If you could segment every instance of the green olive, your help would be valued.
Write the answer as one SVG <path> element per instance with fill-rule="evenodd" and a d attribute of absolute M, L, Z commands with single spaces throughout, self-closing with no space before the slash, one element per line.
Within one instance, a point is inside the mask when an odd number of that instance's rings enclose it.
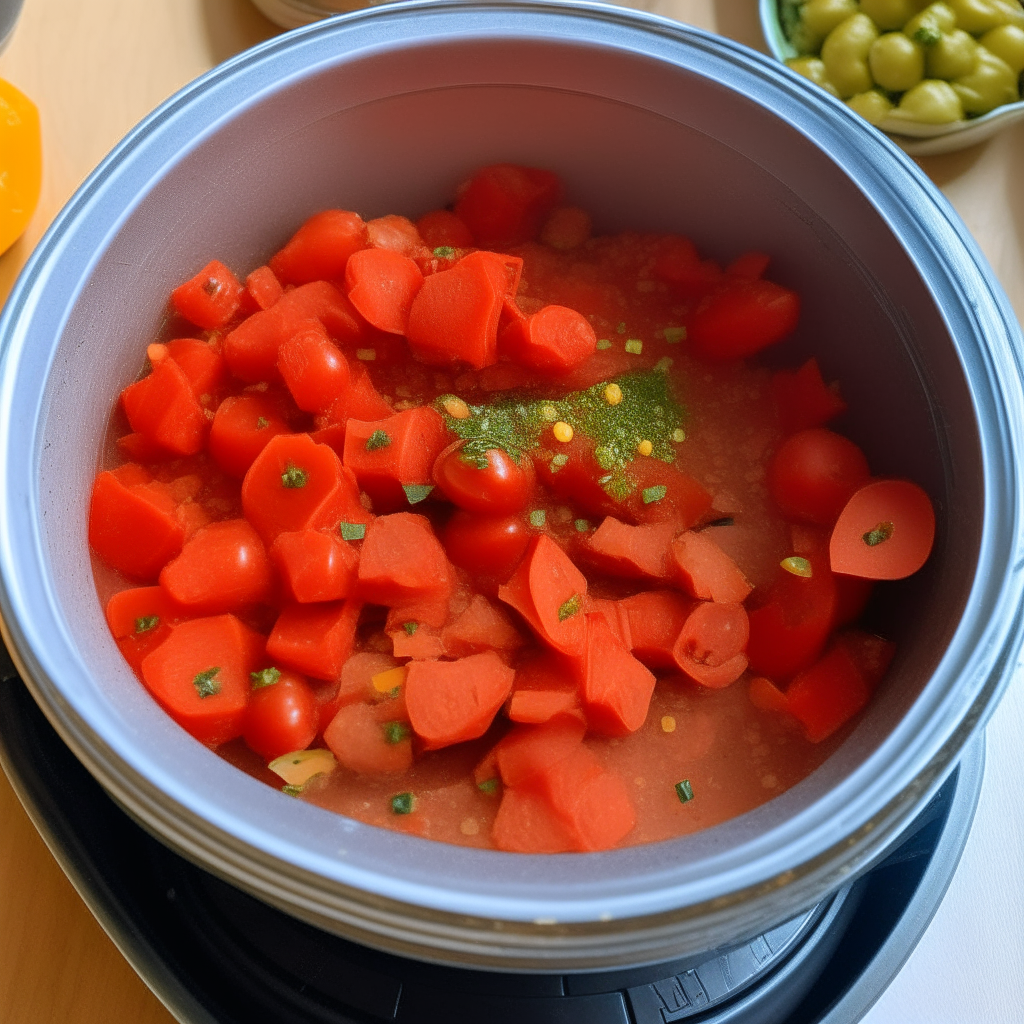
<path fill-rule="evenodd" d="M 800 9 L 800 28 L 807 43 L 806 50 L 817 51 L 828 34 L 843 21 L 858 11 L 858 0 L 807 0 Z"/>
<path fill-rule="evenodd" d="M 955 80 L 951 85 L 960 98 L 965 113 L 977 115 L 985 114 L 1004 104 L 1017 101 L 1020 97 L 1018 89 L 1018 74 L 1003 60 L 983 47 L 978 46 L 978 63 L 971 73 Z"/>
<path fill-rule="evenodd" d="M 1019 24 L 1024 26 L 1024 10 L 1015 0 L 1011 3 L 1006 0 L 945 0 L 956 15 L 958 27 L 975 35 L 981 34 L 1005 24 Z"/>
<path fill-rule="evenodd" d="M 980 43 L 983 47 L 1000 58 L 1018 74 L 1024 71 L 1024 29 L 1015 25 L 1004 25 L 990 31 L 981 38 Z"/>
<path fill-rule="evenodd" d="M 977 42 L 971 35 L 960 29 L 955 29 L 951 32 L 944 33 L 935 45 L 928 47 L 926 55 L 926 70 L 928 77 L 950 80 L 969 74 L 974 70 L 977 63 Z"/>
<path fill-rule="evenodd" d="M 902 28 L 907 21 L 921 10 L 926 4 L 928 0 L 880 0 L 860 0 L 860 10 L 872 19 L 878 28 L 882 30 L 892 30 Z"/>
<path fill-rule="evenodd" d="M 871 19 L 862 13 L 857 13 L 846 19 L 830 32 L 822 45 L 821 58 L 825 65 L 828 79 L 832 82 L 841 97 L 846 98 L 871 89 L 874 84 L 868 66 L 867 57 L 872 45 L 878 37 L 878 31 Z"/>
<path fill-rule="evenodd" d="M 960 98 L 949 83 L 940 80 L 926 79 L 904 94 L 893 114 L 921 123 L 939 125 L 953 122 L 963 119 L 964 113 Z"/>
<path fill-rule="evenodd" d="M 923 79 L 925 66 L 925 55 L 923 47 L 900 32 L 890 32 L 881 36 L 872 44 L 868 56 L 869 68 L 876 84 L 887 90 L 894 92 L 903 92 L 911 88 Z"/>
<path fill-rule="evenodd" d="M 894 107 L 884 93 L 878 90 L 870 90 L 856 95 L 846 101 L 847 105 L 871 124 L 878 125 L 889 115 Z"/>
<path fill-rule="evenodd" d="M 904 25 L 903 30 L 907 36 L 926 46 L 933 45 L 938 42 L 942 33 L 952 32 L 958 26 L 955 13 L 948 4 L 940 0 L 925 8 Z"/>
<path fill-rule="evenodd" d="M 804 56 L 792 59 L 785 61 L 788 67 L 827 91 L 834 96 L 838 96 L 836 89 L 828 79 L 824 63 L 818 58 L 810 56 Z"/>

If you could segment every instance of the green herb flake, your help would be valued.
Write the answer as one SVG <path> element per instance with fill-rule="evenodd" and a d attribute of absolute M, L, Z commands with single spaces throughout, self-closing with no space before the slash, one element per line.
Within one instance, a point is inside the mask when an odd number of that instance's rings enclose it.
<path fill-rule="evenodd" d="M 675 428 L 670 435 L 672 441 L 676 443 L 683 443 L 686 439 L 686 432 L 680 428 Z"/>
<path fill-rule="evenodd" d="M 416 633 L 419 623 L 415 621 L 408 621 L 403 624 L 403 628 L 407 635 L 411 637 Z"/>
<path fill-rule="evenodd" d="M 642 354 L 643 348 L 643 342 L 639 339 L 628 339 L 625 343 L 625 351 L 630 354 L 637 355 Z"/>
<path fill-rule="evenodd" d="M 590 524 L 588 520 L 580 518 L 575 520 L 574 525 L 577 532 L 584 533 L 590 529 Z"/>
<path fill-rule="evenodd" d="M 579 594 L 575 594 L 560 606 L 557 613 L 559 622 L 563 622 L 579 612 L 581 607 L 581 600 Z"/>
<path fill-rule="evenodd" d="M 669 344 L 678 344 L 687 339 L 687 329 L 684 327 L 667 327 L 662 331 L 665 341 Z"/>
<path fill-rule="evenodd" d="M 546 524 L 546 511 L 542 509 L 537 509 L 530 512 L 528 517 L 530 525 L 535 528 L 543 528 Z"/>
<path fill-rule="evenodd" d="M 267 428 L 269 425 L 269 421 L 266 417 L 260 416 L 256 422 L 256 428 L 260 430 Z"/>
<path fill-rule="evenodd" d="M 667 493 L 667 486 L 662 484 L 644 488 L 641 492 L 643 503 L 648 504 L 654 503 L 664 499 Z"/>
<path fill-rule="evenodd" d="M 687 778 L 675 784 L 675 791 L 680 802 L 685 804 L 694 798 L 694 794 L 692 786 Z"/>
<path fill-rule="evenodd" d="M 158 626 L 160 622 L 159 616 L 154 615 L 150 616 L 145 616 L 136 618 L 135 623 L 135 633 L 138 634 L 150 631 Z"/>
<path fill-rule="evenodd" d="M 498 791 L 499 781 L 497 778 L 490 778 L 478 783 L 478 789 L 488 795 L 493 795 Z"/>
<path fill-rule="evenodd" d="M 564 453 L 558 453 L 553 456 L 550 463 L 550 468 L 553 473 L 560 471 L 569 461 L 569 457 Z"/>
<path fill-rule="evenodd" d="M 627 328 L 625 322 L 620 322 L 616 328 L 616 333 L 621 335 L 626 333 Z"/>
<path fill-rule="evenodd" d="M 406 724 L 400 721 L 391 721 L 383 724 L 383 730 L 385 741 L 389 744 L 397 744 L 403 741 L 410 735 L 410 731 Z"/>
<path fill-rule="evenodd" d="M 390 806 L 393 813 L 401 815 L 408 814 L 414 810 L 415 802 L 415 795 L 411 792 L 402 792 L 391 797 Z"/>
<path fill-rule="evenodd" d="M 894 523 L 887 521 L 878 523 L 873 529 L 863 534 L 862 538 L 865 544 L 871 547 L 876 546 L 890 539 L 894 533 Z"/>
<path fill-rule="evenodd" d="M 362 540 L 365 536 L 366 528 L 365 524 L 341 521 L 338 528 L 342 539 L 348 541 Z"/>
<path fill-rule="evenodd" d="M 219 666 L 215 666 L 197 673 L 192 682 L 198 696 L 202 699 L 218 694 L 221 690 L 221 684 L 214 678 L 221 670 Z"/>
<path fill-rule="evenodd" d="M 433 249 L 433 256 L 442 259 L 453 259 L 456 255 L 456 249 L 450 246 L 440 246 Z"/>
<path fill-rule="evenodd" d="M 276 684 L 279 680 L 281 676 L 280 670 L 275 667 L 270 667 L 250 673 L 250 678 L 253 690 Z"/>
<path fill-rule="evenodd" d="M 282 486 L 289 489 L 298 489 L 304 487 L 308 481 L 308 473 L 299 467 L 290 464 L 281 476 Z"/>
<path fill-rule="evenodd" d="M 431 494 L 434 489 L 434 485 L 430 484 L 403 484 L 402 486 L 408 501 L 410 505 L 416 504 L 423 501 Z"/>
<path fill-rule="evenodd" d="M 604 351 L 609 349 L 613 346 L 611 340 L 607 339 L 598 339 L 596 343 L 596 349 L 600 351 Z"/>
<path fill-rule="evenodd" d="M 286 784 L 281 787 L 281 792 L 292 797 L 297 797 L 302 793 L 303 787 L 301 786 L 289 784 Z"/>
<path fill-rule="evenodd" d="M 373 431 L 365 443 L 365 449 L 368 451 L 373 451 L 388 447 L 391 443 L 391 437 L 384 430 L 378 429 Z"/>

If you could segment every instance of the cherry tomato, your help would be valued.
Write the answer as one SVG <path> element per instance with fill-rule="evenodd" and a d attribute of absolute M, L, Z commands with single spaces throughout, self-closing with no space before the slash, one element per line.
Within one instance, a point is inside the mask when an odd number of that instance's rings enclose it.
<path fill-rule="evenodd" d="M 870 473 L 866 458 L 858 446 L 845 437 L 823 428 L 810 428 L 794 434 L 784 442 L 769 465 L 767 481 L 772 496 L 786 515 L 807 522 L 823 526 L 833 525 L 853 493 L 869 481 Z"/>
<path fill-rule="evenodd" d="M 444 532 L 443 542 L 450 560 L 456 565 L 469 571 L 507 582 L 524 554 L 531 535 L 523 518 L 514 515 L 502 516 L 482 515 L 460 509 L 451 518 Z"/>
<path fill-rule="evenodd" d="M 461 508 L 482 513 L 504 514 L 522 511 L 530 501 L 535 488 L 535 473 L 531 459 L 525 457 L 518 463 L 502 449 L 489 449 L 481 460 L 463 457 L 464 442 L 460 441 L 443 450 L 434 464 L 433 477 L 437 486 L 448 499 Z"/>
<path fill-rule="evenodd" d="M 319 721 L 318 701 L 304 677 L 284 669 L 273 683 L 256 686 L 251 693 L 244 720 L 243 734 L 246 744 L 254 751 L 269 761 L 286 753 L 304 749 L 313 741 L 317 733 Z M 277 669 L 266 669 L 263 676 L 270 677 Z"/>

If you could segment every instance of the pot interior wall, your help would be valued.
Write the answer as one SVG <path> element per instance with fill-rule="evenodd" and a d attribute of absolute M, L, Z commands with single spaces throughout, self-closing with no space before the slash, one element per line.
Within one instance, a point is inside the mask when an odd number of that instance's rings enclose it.
<path fill-rule="evenodd" d="M 85 532 L 89 491 L 117 392 L 140 373 L 144 346 L 160 328 L 168 290 L 216 256 L 241 272 L 262 263 L 309 213 L 332 205 L 355 209 L 368 218 L 395 211 L 416 216 L 448 200 L 462 176 L 481 164 L 507 160 L 551 168 L 563 176 L 570 201 L 594 211 L 599 231 L 627 228 L 686 233 L 706 253 L 725 260 L 751 247 L 774 254 L 770 276 L 800 291 L 804 304 L 800 329 L 769 358 L 781 366 L 817 354 L 827 380 L 838 378 L 852 410 L 839 426 L 863 447 L 876 474 L 909 476 L 927 488 L 936 503 L 940 527 L 934 558 L 920 576 L 895 586 L 875 610 L 899 644 L 899 656 L 879 695 L 839 753 L 777 804 L 779 814 L 796 814 L 861 765 L 888 735 L 928 680 L 955 628 L 973 580 L 982 513 L 982 469 L 971 397 L 945 325 L 911 259 L 852 180 L 799 133 L 779 122 L 756 98 L 640 55 L 549 42 L 522 48 L 497 40 L 366 53 L 312 65 L 270 95 L 240 99 L 233 117 L 195 138 L 182 122 L 178 151 L 100 247 L 94 269 L 67 318 L 49 377 L 37 447 L 44 540 L 62 615 L 91 677 L 87 699 L 105 704 L 162 764 L 178 763 L 183 784 L 233 789 L 250 801 L 257 786 L 200 749 L 155 708 L 124 665 L 107 632 L 94 588 Z M 646 856 L 674 861 L 680 854 L 674 842 Z"/>

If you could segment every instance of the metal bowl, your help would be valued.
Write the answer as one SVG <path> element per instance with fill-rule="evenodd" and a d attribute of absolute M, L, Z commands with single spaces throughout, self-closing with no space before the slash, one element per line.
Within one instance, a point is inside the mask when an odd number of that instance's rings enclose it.
<path fill-rule="evenodd" d="M 966 148 L 986 140 L 1005 128 L 1024 119 L 1024 100 L 1001 106 L 982 116 L 940 125 L 919 123 L 895 116 L 888 117 L 876 127 L 884 131 L 906 152 L 914 156 L 936 155 Z M 770 51 L 781 62 L 800 55 L 785 33 L 780 15 L 780 0 L 759 0 L 759 12 L 763 33 Z"/>
<path fill-rule="evenodd" d="M 113 151 L 60 214 L 23 273 L 0 321 L 0 599 L 5 635 L 38 703 L 84 764 L 138 821 L 197 863 L 297 916 L 370 945 L 429 960 L 513 970 L 583 970 L 681 957 L 755 934 L 811 905 L 871 864 L 934 792 L 1007 683 L 1021 644 L 1022 341 L 1007 302 L 959 218 L 913 164 L 869 125 L 775 62 L 738 45 L 657 17 L 593 4 L 393 4 L 326 21 L 277 38 L 217 68 L 167 101 Z M 755 811 L 694 836 L 597 855 L 523 856 L 447 846 L 367 826 L 285 797 L 232 768 L 176 727 L 137 684 L 110 638 L 95 591 L 86 537 L 87 502 L 115 397 L 139 370 L 142 348 L 159 328 L 169 289 L 215 255 L 238 269 L 259 265 L 312 211 L 338 204 L 370 216 L 435 208 L 469 169 L 499 159 L 549 167 L 561 174 L 574 201 L 595 212 L 598 229 L 683 230 L 714 257 L 756 247 L 774 253 L 774 275 L 805 297 L 801 328 L 776 356 L 789 363 L 815 352 L 829 378 L 839 377 L 853 411 L 843 429 L 864 448 L 877 474 L 910 476 L 928 489 L 938 510 L 939 532 L 930 564 L 876 608 L 900 646 L 892 669 L 848 740 L 810 777 Z"/>

